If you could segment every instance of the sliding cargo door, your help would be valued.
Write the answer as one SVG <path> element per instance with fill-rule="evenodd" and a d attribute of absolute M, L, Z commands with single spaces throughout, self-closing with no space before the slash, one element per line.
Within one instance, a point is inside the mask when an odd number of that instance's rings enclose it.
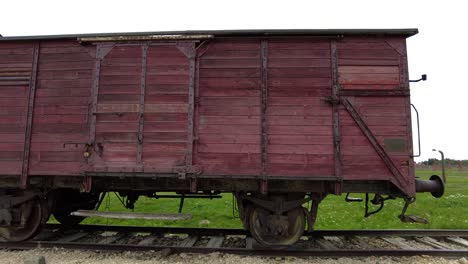
<path fill-rule="evenodd" d="M 31 93 L 31 88 L 30 79 L 33 71 L 34 55 L 34 46 L 30 43 L 7 43 L 0 44 L 0 175 L 21 175 L 22 171 L 23 165 L 28 158 L 24 153 L 28 108 L 28 99 Z"/>
<path fill-rule="evenodd" d="M 332 84 L 330 50 L 330 40 L 315 40 L 303 38 L 273 39 L 268 42 L 267 84 L 268 88 L 267 126 L 268 138 L 267 152 L 268 162 L 268 175 L 272 177 L 279 176 L 314 178 L 329 178 L 335 174 L 333 131 L 333 117 L 332 108 L 324 99 L 332 94 Z"/>
<path fill-rule="evenodd" d="M 92 155 L 89 160 L 91 165 L 91 171 L 100 172 L 150 172 L 173 173 L 179 166 L 185 166 L 189 134 L 187 125 L 189 104 L 189 71 L 190 61 L 186 54 L 192 43 L 173 43 L 153 45 L 149 43 L 128 45 L 114 45 L 104 44 L 98 48 L 95 73 L 96 82 L 95 93 L 95 111 L 93 115 L 90 136 Z"/>

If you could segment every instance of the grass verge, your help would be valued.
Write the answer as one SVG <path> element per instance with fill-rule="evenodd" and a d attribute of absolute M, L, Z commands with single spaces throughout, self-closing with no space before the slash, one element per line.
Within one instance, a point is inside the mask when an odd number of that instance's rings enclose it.
<path fill-rule="evenodd" d="M 429 220 L 429 224 L 402 223 L 398 218 L 404 204 L 402 199 L 386 201 L 384 209 L 379 213 L 364 219 L 364 203 L 348 203 L 344 201 L 344 195 L 340 196 L 330 195 L 320 204 L 317 222 L 315 226 L 316 229 L 387 229 L 468 229 L 468 171 L 448 171 L 446 190 L 443 198 L 435 199 L 429 194 L 417 194 L 417 200 L 409 207 L 407 214 L 420 216 Z M 134 220 L 123 220 L 96 218 L 87 218 L 82 224 L 164 226 L 226 228 L 241 228 L 240 220 L 233 214 L 232 194 L 223 194 L 222 199 L 185 199 L 183 212 L 192 214 L 194 219 L 187 221 L 156 221 Z M 179 203 L 179 199 L 153 199 L 141 197 L 135 205 L 135 212 L 144 212 L 177 213 Z M 110 193 L 105 199 L 99 210 L 103 211 L 122 211 L 126 210 L 114 194 Z M 437 172 L 426 170 L 418 170 L 417 175 L 425 180 Z M 365 198 L 363 194 L 354 194 L 353 197 Z M 50 222 L 56 222 L 52 216 Z"/>

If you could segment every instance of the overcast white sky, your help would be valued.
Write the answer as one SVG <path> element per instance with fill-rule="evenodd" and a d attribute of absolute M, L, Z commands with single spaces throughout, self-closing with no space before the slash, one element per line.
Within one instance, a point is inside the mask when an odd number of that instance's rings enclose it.
<path fill-rule="evenodd" d="M 100 1 L 96 0 L 62 1 L 43 0 L 39 1 L 3 0 L 0 4 L 0 32 L 3 36 L 113 32 L 216 29 L 265 29 L 377 28 L 419 28 L 420 33 L 408 39 L 408 47 L 410 78 L 417 79 L 423 73 L 428 74 L 428 81 L 411 84 L 412 100 L 420 112 L 421 123 L 422 156 L 419 160 L 440 156 L 430 150 L 434 148 L 444 150 L 446 157 L 458 159 L 468 159 L 468 91 L 467 86 L 468 38 L 465 31 L 468 24 L 467 8 L 463 1 L 300 1 L 256 1 L 252 0 L 216 1 L 199 0 L 195 1 Z"/>

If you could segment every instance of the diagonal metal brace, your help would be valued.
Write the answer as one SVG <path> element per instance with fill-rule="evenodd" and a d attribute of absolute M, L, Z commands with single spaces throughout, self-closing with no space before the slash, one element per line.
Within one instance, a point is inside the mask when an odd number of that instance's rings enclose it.
<path fill-rule="evenodd" d="M 402 179 L 405 179 L 401 173 L 395 165 L 383 147 L 379 143 L 365 122 L 356 110 L 348 99 L 342 98 L 340 101 L 345 108 L 349 113 L 355 122 L 366 137 L 372 145 L 387 167 L 401 186 L 405 186 L 406 182 L 403 182 Z"/>

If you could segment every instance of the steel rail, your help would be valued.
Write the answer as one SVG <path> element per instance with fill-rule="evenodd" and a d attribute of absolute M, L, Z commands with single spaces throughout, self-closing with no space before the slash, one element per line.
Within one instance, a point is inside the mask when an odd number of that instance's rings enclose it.
<path fill-rule="evenodd" d="M 47 224 L 44 229 L 43 236 L 49 238 L 41 238 L 41 234 L 31 241 L 19 242 L 0 242 L 0 249 L 21 250 L 39 248 L 57 248 L 85 250 L 116 251 L 157 251 L 164 250 L 174 253 L 207 253 L 216 252 L 240 255 L 275 256 L 289 256 L 306 257 L 310 256 L 325 257 L 385 256 L 394 256 L 398 257 L 422 255 L 441 257 L 468 257 L 468 247 L 464 249 L 443 249 L 437 248 L 431 249 L 409 248 L 389 249 L 375 248 L 356 249 L 348 248 L 302 248 L 299 244 L 287 247 L 265 247 L 254 244 L 244 247 L 223 247 L 221 243 L 217 246 L 193 246 L 196 244 L 166 245 L 149 245 L 118 243 L 104 243 L 67 241 L 61 240 L 72 233 L 87 232 L 91 234 L 99 232 L 113 232 L 125 234 L 134 233 L 149 233 L 153 235 L 166 234 L 184 234 L 190 237 L 242 235 L 246 236 L 246 246 L 249 238 L 247 231 L 240 229 L 181 228 L 175 227 L 148 227 L 126 226 L 82 225 L 71 228 L 65 228 L 56 224 Z M 322 230 L 312 231 L 306 235 L 320 239 L 327 236 L 346 237 L 435 237 L 444 238 L 455 237 L 468 238 L 468 230 L 400 230 Z"/>
<path fill-rule="evenodd" d="M 137 232 L 150 233 L 170 233 L 177 234 L 200 235 L 212 236 L 220 234 L 227 235 L 249 235 L 248 231 L 241 229 L 209 228 L 196 228 L 174 227 L 158 227 L 136 226 L 120 226 L 114 225 L 110 226 L 106 225 L 79 225 L 75 227 L 66 228 L 59 224 L 47 224 L 45 227 L 46 230 L 60 229 L 64 230 L 68 229 L 71 230 L 94 231 L 105 231 L 137 233 Z M 364 236 L 368 237 L 387 236 L 411 237 L 418 236 L 445 237 L 468 237 L 468 230 L 458 229 L 375 229 L 369 229 L 367 230 L 315 230 L 311 232 L 307 232 L 303 235 L 312 237 L 335 236 Z"/>
<path fill-rule="evenodd" d="M 284 248 L 255 248 L 251 249 L 245 248 L 229 248 L 218 247 L 214 248 L 200 247 L 166 246 L 167 245 L 148 246 L 128 244 L 108 244 L 86 243 L 71 242 L 37 241 L 28 241 L 23 243 L 9 242 L 4 242 L 0 243 L 0 248 L 14 250 L 22 250 L 38 248 L 59 248 L 80 250 L 121 251 L 151 251 L 169 250 L 173 253 L 201 253 L 205 254 L 215 252 L 230 254 L 243 255 L 272 256 L 290 256 L 307 257 L 311 256 L 330 257 L 370 256 L 409 256 L 424 255 L 442 257 L 468 257 L 468 250 L 429 249 L 306 249 Z"/>

